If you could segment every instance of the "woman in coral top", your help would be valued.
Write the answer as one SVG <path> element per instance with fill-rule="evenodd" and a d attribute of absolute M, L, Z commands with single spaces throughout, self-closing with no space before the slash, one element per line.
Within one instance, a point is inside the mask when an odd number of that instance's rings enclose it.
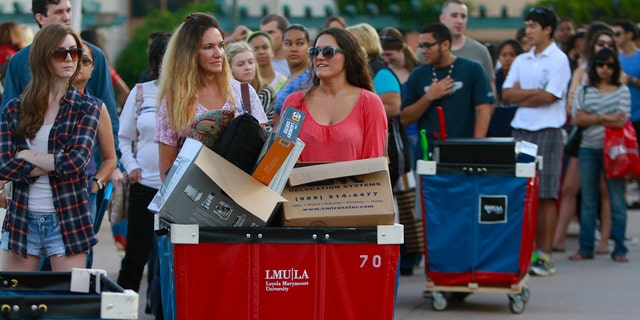
<path fill-rule="evenodd" d="M 343 29 L 331 28 L 323 31 L 317 36 L 314 46 L 308 49 L 313 69 L 313 85 L 309 90 L 296 92 L 288 96 L 283 105 L 297 108 L 306 113 L 299 137 L 307 144 L 298 160 L 304 162 L 319 162 L 344 161 L 384 156 L 387 142 L 387 119 L 381 99 L 372 91 L 372 82 L 364 52 L 353 35 Z"/>

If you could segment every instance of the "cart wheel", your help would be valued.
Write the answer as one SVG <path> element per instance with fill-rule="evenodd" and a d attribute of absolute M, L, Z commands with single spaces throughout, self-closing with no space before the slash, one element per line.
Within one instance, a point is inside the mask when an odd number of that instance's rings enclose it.
<path fill-rule="evenodd" d="M 522 298 L 522 296 L 518 294 L 519 295 L 509 295 L 509 308 L 511 312 L 515 314 L 519 314 L 523 312 L 525 308 L 525 303 Z"/>
<path fill-rule="evenodd" d="M 446 298 L 439 292 L 435 291 L 433 292 L 432 293 L 433 297 L 432 302 L 432 308 L 437 311 L 442 311 L 446 310 L 448 303 Z"/>
<path fill-rule="evenodd" d="M 526 286 L 525 285 L 522 289 L 521 294 L 520 293 L 523 302 L 526 304 L 529 300 L 530 296 L 530 291 L 528 287 Z"/>

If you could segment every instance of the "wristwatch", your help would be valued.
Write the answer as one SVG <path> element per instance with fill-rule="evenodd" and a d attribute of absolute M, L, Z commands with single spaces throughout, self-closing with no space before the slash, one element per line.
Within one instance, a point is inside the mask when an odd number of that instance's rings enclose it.
<path fill-rule="evenodd" d="M 94 180 L 98 186 L 98 190 L 102 190 L 104 188 L 104 184 L 101 180 L 97 178 L 93 178 L 93 182 Z"/>

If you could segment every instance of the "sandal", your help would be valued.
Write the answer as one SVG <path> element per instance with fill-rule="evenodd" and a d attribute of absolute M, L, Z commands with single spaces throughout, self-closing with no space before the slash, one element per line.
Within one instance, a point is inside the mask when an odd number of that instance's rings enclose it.
<path fill-rule="evenodd" d="M 599 247 L 595 250 L 595 254 L 598 255 L 605 255 L 609 253 L 609 251 L 608 247 Z"/>
<path fill-rule="evenodd" d="M 594 258 L 587 255 L 588 254 L 578 252 L 573 255 L 569 256 L 568 259 L 573 261 L 586 260 L 590 260 Z"/>
<path fill-rule="evenodd" d="M 613 254 L 612 259 L 614 262 L 623 263 L 627 263 L 629 262 L 628 258 L 624 255 L 614 255 Z"/>
<path fill-rule="evenodd" d="M 565 249 L 564 248 L 560 248 L 554 247 L 550 250 L 553 252 L 560 253 L 564 253 L 565 251 Z"/>

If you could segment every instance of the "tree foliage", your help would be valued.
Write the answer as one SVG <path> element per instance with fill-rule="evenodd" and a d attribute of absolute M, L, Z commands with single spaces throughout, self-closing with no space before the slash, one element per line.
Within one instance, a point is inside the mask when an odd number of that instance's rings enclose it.
<path fill-rule="evenodd" d="M 215 5 L 213 1 L 202 4 L 195 4 L 186 6 L 173 12 L 156 10 L 148 14 L 145 18 L 144 22 L 136 27 L 127 45 L 120 53 L 115 62 L 115 68 L 126 83 L 131 87 L 133 84 L 138 82 L 140 74 L 148 68 L 148 59 L 146 51 L 147 47 L 147 38 L 150 33 L 154 31 L 161 30 L 172 32 L 184 19 L 189 13 L 196 12 L 214 12 Z"/>
<path fill-rule="evenodd" d="M 394 15 L 401 20 L 402 26 L 395 26 L 401 29 L 415 29 L 416 25 L 421 26 L 430 21 L 438 21 L 438 17 L 440 13 L 441 5 L 447 0 L 411 0 L 407 1 L 387 0 L 334 0 L 339 12 L 342 14 L 349 12 L 348 7 L 355 7 L 357 14 L 367 13 L 367 5 L 376 5 L 380 14 L 385 14 Z M 472 10 L 472 5 L 468 4 L 470 10 Z"/>
<path fill-rule="evenodd" d="M 553 8 L 560 17 L 566 16 L 572 18 L 576 23 L 583 24 L 588 24 L 594 21 L 612 22 L 615 19 L 627 19 L 636 22 L 640 21 L 640 10 L 637 10 L 639 0 L 593 0 L 589 1 L 579 0 L 541 0 L 536 3 L 536 6 L 548 6 Z"/>

